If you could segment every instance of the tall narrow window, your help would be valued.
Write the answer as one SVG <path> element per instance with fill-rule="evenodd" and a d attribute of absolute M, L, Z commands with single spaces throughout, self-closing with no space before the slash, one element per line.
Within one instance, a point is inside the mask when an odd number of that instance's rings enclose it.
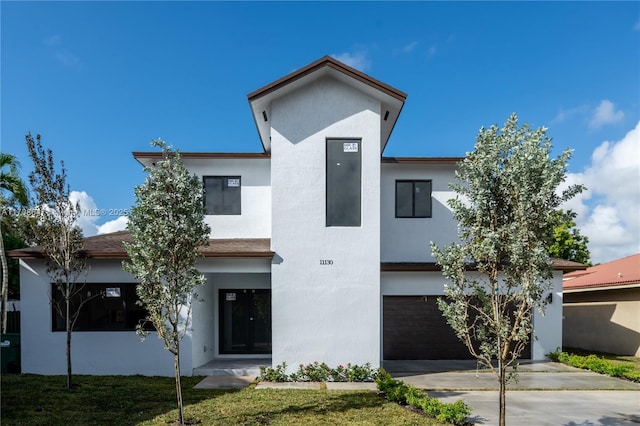
<path fill-rule="evenodd" d="M 432 183 L 430 180 L 396 180 L 396 218 L 429 218 L 432 214 L 432 203 L 431 199 Z"/>
<path fill-rule="evenodd" d="M 205 195 L 204 200 L 207 215 L 241 215 L 241 180 L 240 176 L 206 176 L 203 178 Z"/>
<path fill-rule="evenodd" d="M 326 226 L 361 226 L 361 140 L 333 139 L 327 139 L 326 170 Z"/>

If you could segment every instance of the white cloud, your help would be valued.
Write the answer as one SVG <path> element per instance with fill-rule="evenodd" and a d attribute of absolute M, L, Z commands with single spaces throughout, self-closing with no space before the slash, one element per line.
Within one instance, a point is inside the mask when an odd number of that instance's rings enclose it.
<path fill-rule="evenodd" d="M 558 123 L 563 122 L 577 115 L 580 115 L 586 112 L 589 108 L 585 105 L 581 105 L 576 107 L 568 109 L 560 109 L 556 115 L 551 122 L 554 123 Z"/>
<path fill-rule="evenodd" d="M 614 103 L 606 99 L 602 100 L 594 112 L 589 123 L 589 127 L 593 129 L 599 128 L 607 124 L 613 124 L 621 121 L 624 117 L 624 113 L 620 110 L 616 110 Z"/>
<path fill-rule="evenodd" d="M 124 216 L 120 216 L 115 219 L 98 225 L 99 221 L 110 214 L 110 209 L 98 208 L 93 198 L 84 191 L 70 191 L 69 198 L 72 203 L 79 203 L 80 209 L 80 216 L 77 223 L 82 230 L 85 237 L 93 236 L 98 234 L 102 234 L 124 230 L 128 222 L 128 217 Z"/>
<path fill-rule="evenodd" d="M 428 56 L 434 56 L 437 52 L 437 46 L 434 44 L 429 47 L 427 51 Z"/>
<path fill-rule="evenodd" d="M 639 20 L 634 24 L 633 29 L 633 30 L 638 31 L 640 31 L 640 20 Z"/>
<path fill-rule="evenodd" d="M 82 64 L 80 58 L 76 55 L 72 53 L 64 46 L 62 38 L 59 34 L 55 34 L 48 37 L 43 40 L 43 42 L 48 48 L 59 63 L 60 63 L 66 67 L 73 68 L 80 68 Z"/>
<path fill-rule="evenodd" d="M 371 61 L 369 60 L 364 52 L 357 52 L 353 53 L 345 52 L 346 53 L 334 54 L 329 55 L 337 60 L 346 64 L 363 72 L 369 69 L 371 65 Z"/>
<path fill-rule="evenodd" d="M 105 223 L 102 225 L 98 226 L 97 234 L 105 234 L 125 230 L 128 223 L 128 216 L 121 216 L 116 219 Z"/>
<path fill-rule="evenodd" d="M 564 208 L 573 210 L 578 214 L 577 224 L 582 233 L 589 237 L 589 247 L 593 263 L 602 263 L 640 252 L 640 121 L 636 126 L 619 141 L 613 142 L 605 141 L 592 152 L 591 164 L 580 173 L 568 174 L 566 184 L 583 183 L 588 189 L 567 203 Z"/>
<path fill-rule="evenodd" d="M 69 200 L 74 204 L 79 203 L 80 209 L 80 215 L 77 222 L 78 225 L 82 230 L 85 237 L 96 235 L 98 228 L 96 223 L 99 218 L 99 211 L 92 197 L 88 195 L 85 191 L 71 191 L 69 195 Z"/>
<path fill-rule="evenodd" d="M 417 41 L 413 41 L 402 48 L 402 52 L 404 53 L 408 53 L 413 51 L 417 46 L 419 44 Z"/>

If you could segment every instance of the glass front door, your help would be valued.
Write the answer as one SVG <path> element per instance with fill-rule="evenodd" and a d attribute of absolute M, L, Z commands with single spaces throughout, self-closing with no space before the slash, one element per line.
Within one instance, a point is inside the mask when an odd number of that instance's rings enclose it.
<path fill-rule="evenodd" d="M 258 289 L 234 289 L 232 290 L 219 290 L 220 312 L 220 354 L 271 354 L 271 301 L 270 290 Z"/>

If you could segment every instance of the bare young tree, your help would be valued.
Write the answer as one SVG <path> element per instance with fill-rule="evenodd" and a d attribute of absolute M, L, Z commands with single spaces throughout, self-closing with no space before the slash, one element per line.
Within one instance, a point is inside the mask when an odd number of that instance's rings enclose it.
<path fill-rule="evenodd" d="M 450 186 L 459 195 L 448 202 L 459 225 L 460 244 L 454 243 L 441 249 L 432 242 L 431 246 L 435 257 L 449 283 L 445 287 L 446 299 L 438 299 L 439 307 L 458 337 L 466 346 L 472 355 L 496 374 L 499 381 L 499 417 L 501 426 L 505 424 L 505 402 L 508 367 L 513 366 L 528 343 L 532 330 L 533 309 L 544 310 L 546 302 L 543 296 L 549 288 L 552 275 L 552 265 L 547 251 L 556 223 L 554 212 L 564 202 L 583 190 L 581 185 L 570 186 L 558 195 L 557 188 L 565 179 L 570 150 L 566 150 L 557 158 L 551 158 L 551 139 L 547 137 L 545 128 L 531 129 L 526 124 L 519 129 L 517 116 L 512 114 L 501 130 L 496 126 L 480 129 L 474 149 L 460 164 L 456 175 L 458 182 Z M 497 368 L 491 363 L 497 359 Z"/>
<path fill-rule="evenodd" d="M 179 152 L 173 150 L 160 140 L 154 140 L 151 145 L 162 149 L 163 157 L 154 167 L 145 169 L 149 174 L 144 183 L 135 189 L 136 205 L 131 208 L 127 228 L 131 233 L 133 242 L 125 245 L 130 260 L 123 262 L 123 269 L 133 275 L 138 280 L 137 293 L 148 312 L 147 321 L 151 322 L 167 350 L 173 355 L 177 402 L 180 425 L 185 423 L 180 376 L 180 343 L 189 328 L 192 302 L 197 296 L 195 292 L 196 287 L 204 283 L 205 278 L 194 266 L 199 255 L 198 248 L 208 244 L 209 226 L 204 223 L 203 187 L 201 180 L 195 175 L 190 175 L 182 162 Z M 150 333 L 140 324 L 137 330 L 143 339 Z"/>
<path fill-rule="evenodd" d="M 72 387 L 72 368 L 71 347 L 72 333 L 82 307 L 87 301 L 96 296 L 84 295 L 84 282 L 80 280 L 86 273 L 87 267 L 83 254 L 83 234 L 76 222 L 81 214 L 79 205 L 71 202 L 69 198 L 70 189 L 66 181 L 66 170 L 62 161 L 60 163 L 60 171 L 56 171 L 56 166 L 51 149 L 43 149 L 40 134 L 34 139 L 29 132 L 25 138 L 30 157 L 35 167 L 28 177 L 35 196 L 35 205 L 38 211 L 31 221 L 34 242 L 39 245 L 45 254 L 47 273 L 54 287 L 51 296 L 52 305 L 65 322 L 66 333 L 67 389 Z"/>

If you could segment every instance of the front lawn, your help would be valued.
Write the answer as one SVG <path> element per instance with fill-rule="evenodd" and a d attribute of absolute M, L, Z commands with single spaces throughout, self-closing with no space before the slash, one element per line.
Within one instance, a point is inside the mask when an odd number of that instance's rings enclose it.
<path fill-rule="evenodd" d="M 170 378 L 134 376 L 73 376 L 76 387 L 70 391 L 64 390 L 65 376 L 13 375 L 3 375 L 1 379 L 1 425 L 165 425 L 176 419 L 174 379 Z M 193 389 L 194 385 L 200 381 L 200 377 L 185 377 L 182 382 L 186 417 L 198 420 L 201 425 L 331 425 L 437 425 L 442 423 L 410 411 L 369 391 L 285 390 L 256 390 L 248 388 L 241 390 L 221 390 Z"/>

